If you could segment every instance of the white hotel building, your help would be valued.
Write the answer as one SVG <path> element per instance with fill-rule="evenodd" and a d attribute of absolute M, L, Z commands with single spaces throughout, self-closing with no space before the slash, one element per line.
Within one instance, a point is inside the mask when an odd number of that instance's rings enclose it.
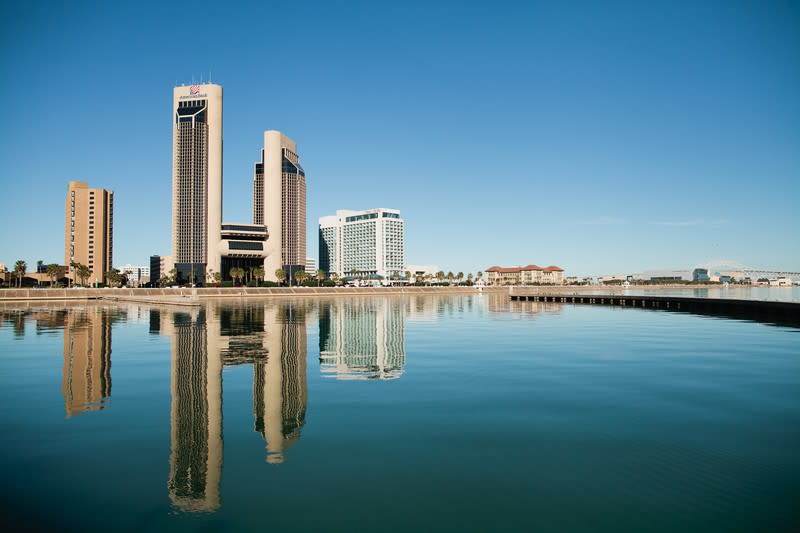
<path fill-rule="evenodd" d="M 399 210 L 383 208 L 362 211 L 337 210 L 336 215 L 321 217 L 319 221 L 319 267 L 329 275 L 334 273 L 340 276 L 345 276 L 355 271 L 360 275 L 378 275 L 388 279 L 394 274 L 404 276 L 404 221 L 400 216 Z"/>

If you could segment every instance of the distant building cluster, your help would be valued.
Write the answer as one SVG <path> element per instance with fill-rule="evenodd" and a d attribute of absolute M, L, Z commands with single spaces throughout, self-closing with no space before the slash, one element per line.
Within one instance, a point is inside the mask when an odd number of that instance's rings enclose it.
<path fill-rule="evenodd" d="M 138 287 L 149 282 L 150 280 L 150 266 L 125 264 L 119 267 L 119 271 L 126 276 L 129 285 Z"/>
<path fill-rule="evenodd" d="M 560 285 L 564 283 L 563 269 L 557 266 L 541 267 L 531 263 L 530 265 L 509 267 L 494 266 L 490 267 L 485 270 L 487 285 Z"/>
<path fill-rule="evenodd" d="M 779 287 L 792 285 L 794 280 L 786 273 L 762 272 L 771 276 L 758 276 L 753 272 L 744 270 L 720 269 L 698 267 L 693 269 L 677 270 L 647 270 L 637 274 L 619 274 L 598 276 L 596 283 L 605 285 L 614 284 L 667 284 L 710 283 L 734 284 L 768 286 Z M 588 282 L 593 283 L 592 279 L 588 277 Z"/>

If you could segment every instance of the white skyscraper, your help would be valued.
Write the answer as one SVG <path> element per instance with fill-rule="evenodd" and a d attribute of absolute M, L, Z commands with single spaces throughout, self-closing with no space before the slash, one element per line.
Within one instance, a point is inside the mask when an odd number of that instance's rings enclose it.
<path fill-rule="evenodd" d="M 378 275 L 389 279 L 393 274 L 404 275 L 404 222 L 398 209 L 377 208 L 364 211 L 337 210 L 336 215 L 321 217 L 319 221 L 319 267 L 329 274 L 334 273 L 344 277 L 354 271 L 361 275 Z"/>
<path fill-rule="evenodd" d="M 222 206 L 222 87 L 214 83 L 175 87 L 173 91 L 173 206 L 172 243 L 175 266 L 181 279 L 202 283 L 205 278 L 205 270 L 219 272 L 221 268 L 220 242 L 221 238 Z"/>

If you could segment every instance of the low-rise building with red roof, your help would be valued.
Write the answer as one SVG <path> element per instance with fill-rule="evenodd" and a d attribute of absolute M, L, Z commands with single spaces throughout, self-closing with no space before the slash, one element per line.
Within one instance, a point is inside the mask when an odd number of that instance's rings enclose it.
<path fill-rule="evenodd" d="M 545 267 L 541 267 L 534 264 L 523 266 L 506 267 L 496 266 L 489 267 L 485 271 L 488 285 L 521 285 L 548 284 L 559 285 L 563 284 L 563 269 L 557 266 L 553 265 Z"/>

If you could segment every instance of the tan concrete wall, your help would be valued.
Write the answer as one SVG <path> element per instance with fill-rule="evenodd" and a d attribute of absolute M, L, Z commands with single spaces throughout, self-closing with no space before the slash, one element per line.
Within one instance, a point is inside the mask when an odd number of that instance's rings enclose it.
<path fill-rule="evenodd" d="M 214 288 L 148 289 L 144 288 L 96 289 L 0 289 L 0 301 L 41 300 L 77 300 L 127 298 L 189 297 L 196 294 L 198 298 L 251 297 L 344 296 L 387 295 L 396 294 L 479 294 L 475 287 L 414 287 L 346 288 L 320 287 L 264 288 L 236 287 L 234 288 Z M 492 287 L 483 289 L 483 293 L 508 293 L 508 287 Z"/>

